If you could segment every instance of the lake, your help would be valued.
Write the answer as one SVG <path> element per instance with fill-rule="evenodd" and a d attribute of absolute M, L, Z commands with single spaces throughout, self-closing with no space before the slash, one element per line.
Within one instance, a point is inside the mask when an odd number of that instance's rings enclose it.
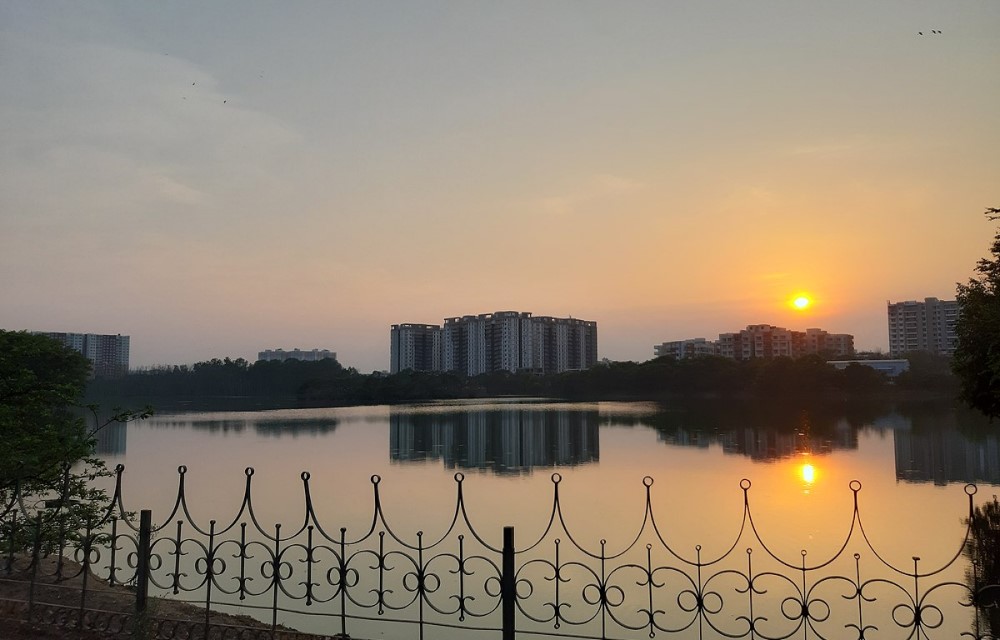
<path fill-rule="evenodd" d="M 220 530 L 236 518 L 250 477 L 253 515 L 265 533 L 280 523 L 284 532 L 303 526 L 307 505 L 329 538 L 329 560 L 336 556 L 338 539 L 359 540 L 373 527 L 417 548 L 446 534 L 460 504 L 459 526 L 467 519 L 487 547 L 501 548 L 503 527 L 514 526 L 515 545 L 519 555 L 519 630 L 630 638 L 677 629 L 678 637 L 716 637 L 743 632 L 747 606 L 776 626 L 765 634 L 809 637 L 825 628 L 842 630 L 854 613 L 840 611 L 844 593 L 825 593 L 808 617 L 789 613 L 784 602 L 814 577 L 793 568 L 830 562 L 837 576 L 855 577 L 854 552 L 876 564 L 863 567 L 869 577 L 887 575 L 893 593 L 913 587 L 892 568 L 934 574 L 933 583 L 964 583 L 968 561 L 954 558 L 962 547 L 971 494 L 976 505 L 992 498 L 1000 481 L 1000 441 L 997 430 L 969 412 L 931 406 L 898 410 L 823 411 L 764 407 L 673 407 L 637 402 L 568 403 L 509 399 L 394 406 L 225 412 L 163 412 L 144 422 L 107 427 L 99 436 L 99 454 L 112 465 L 124 464 L 123 499 L 128 510 L 151 509 L 166 551 L 182 464 L 185 501 L 191 520 L 208 530 L 213 519 Z M 428 597 L 426 613 L 402 608 L 417 579 L 399 580 L 392 596 L 365 586 L 386 576 L 360 575 L 348 630 L 356 637 L 415 637 L 412 625 L 366 622 L 364 618 L 431 619 L 459 596 Z M 576 565 L 595 586 L 591 590 L 567 587 L 538 605 L 524 596 L 549 588 L 554 568 L 575 555 L 596 563 L 622 551 L 619 583 Z M 648 545 L 695 572 L 713 558 L 718 607 L 701 582 L 659 562 L 660 573 L 644 570 Z M 741 603 L 738 573 L 758 575 L 769 570 L 791 576 L 769 587 L 782 598 Z M 937 603 L 945 620 L 929 637 L 955 637 L 974 624 L 974 610 Z M 906 637 L 913 626 L 904 613 L 883 608 L 865 613 L 865 621 L 886 631 L 881 637 Z M 303 630 L 330 632 L 331 619 L 282 611 L 279 620 Z M 641 609 L 617 604 L 655 596 L 645 577 L 659 586 L 653 629 Z M 377 569 L 380 550 L 370 546 L 354 564 Z M 337 594 L 336 580 L 327 576 L 315 593 Z M 479 603 L 495 600 L 493 583 L 480 587 Z M 483 627 L 495 624 L 496 609 L 479 610 Z M 443 625 L 431 637 L 465 637 Z M 552 606 L 562 598 L 577 597 L 576 608 Z M 236 590 L 218 600 L 238 602 Z M 304 593 L 281 592 L 291 602 Z M 308 472 L 308 502 L 302 472 Z M 819 616 L 816 607 L 836 610 Z"/>

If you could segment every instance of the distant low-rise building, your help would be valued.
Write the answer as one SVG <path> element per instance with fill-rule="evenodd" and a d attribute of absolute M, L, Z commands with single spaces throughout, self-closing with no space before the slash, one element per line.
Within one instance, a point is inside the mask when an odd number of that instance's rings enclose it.
<path fill-rule="evenodd" d="M 957 341 L 955 330 L 955 323 L 959 313 L 957 300 L 940 300 L 931 296 L 921 301 L 887 302 L 887 312 L 890 356 L 899 356 L 909 352 L 920 351 L 949 356 L 953 355 Z"/>
<path fill-rule="evenodd" d="M 130 336 L 120 335 L 54 332 L 32 332 L 39 335 L 44 335 L 57 340 L 81 353 L 90 361 L 92 366 L 91 375 L 95 377 L 119 377 L 127 374 L 129 370 Z"/>
<path fill-rule="evenodd" d="M 691 339 L 667 342 L 654 346 L 654 355 L 657 357 L 671 357 L 676 359 L 680 359 L 711 355 L 718 355 L 717 344 L 704 338 Z"/>
<path fill-rule="evenodd" d="M 313 349 L 308 351 L 304 351 L 297 348 L 290 351 L 286 351 L 281 349 L 266 350 L 258 353 L 258 361 L 282 361 L 291 359 L 294 360 L 314 362 L 326 359 L 336 359 L 336 353 L 325 349 Z"/>
<path fill-rule="evenodd" d="M 845 369 L 852 364 L 856 364 L 869 367 L 884 374 L 891 379 L 896 377 L 902 373 L 909 370 L 909 361 L 905 359 L 884 359 L 880 360 L 870 359 L 858 359 L 856 360 L 842 360 L 828 361 L 827 363 L 839 370 Z"/>
<path fill-rule="evenodd" d="M 697 338 L 664 343 L 654 346 L 654 355 L 681 358 L 708 355 L 714 355 L 737 360 L 748 360 L 756 358 L 790 357 L 795 358 L 811 354 L 824 354 L 841 357 L 852 356 L 854 352 L 854 337 L 849 334 L 833 334 L 818 328 L 810 328 L 803 332 L 765 324 L 756 324 L 739 331 L 720 334 L 718 340 L 713 342 L 702 338 Z"/>

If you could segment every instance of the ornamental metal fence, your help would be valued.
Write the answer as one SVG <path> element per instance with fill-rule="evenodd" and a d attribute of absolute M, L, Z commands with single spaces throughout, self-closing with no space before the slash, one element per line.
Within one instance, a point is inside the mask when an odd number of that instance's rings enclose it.
<path fill-rule="evenodd" d="M 234 518 L 199 522 L 189 509 L 185 467 L 179 467 L 176 498 L 168 514 L 130 513 L 123 502 L 123 466 L 118 465 L 110 504 L 83 514 L 59 497 L 34 510 L 15 490 L 2 511 L 3 559 L 0 569 L 0 615 L 65 626 L 103 629 L 108 635 L 157 638 L 294 638 L 289 626 L 331 638 L 561 637 L 612 640 L 639 638 L 862 639 L 891 638 L 965 638 L 995 640 L 1000 629 L 1000 588 L 997 584 L 998 521 L 984 522 L 983 510 L 974 506 L 975 485 L 964 487 L 968 505 L 964 538 L 934 567 L 914 556 L 904 567 L 896 564 L 869 539 L 859 506 L 860 482 L 849 483 L 854 504 L 842 543 L 820 559 L 802 550 L 789 555 L 771 546 L 754 521 L 750 480 L 741 481 L 742 519 L 723 549 L 711 555 L 699 545 L 687 554 L 671 543 L 653 505 L 653 478 L 644 477 L 645 508 L 625 543 L 588 545 L 571 532 L 560 496 L 561 475 L 551 475 L 552 502 L 541 534 L 526 540 L 509 526 L 493 532 L 477 528 L 467 508 L 463 473 L 455 474 L 455 499 L 443 534 L 406 536 L 392 528 L 380 495 L 381 477 L 371 476 L 371 520 L 356 533 L 320 520 L 315 507 L 309 473 L 301 473 L 303 512 L 294 526 L 264 525 L 254 508 L 253 468 L 246 468 L 242 500 Z M 151 606 L 150 594 L 200 604 L 197 615 L 182 619 Z M 108 595 L 125 587 L 127 606 L 110 606 Z M 219 613 L 251 614 L 239 624 Z"/>

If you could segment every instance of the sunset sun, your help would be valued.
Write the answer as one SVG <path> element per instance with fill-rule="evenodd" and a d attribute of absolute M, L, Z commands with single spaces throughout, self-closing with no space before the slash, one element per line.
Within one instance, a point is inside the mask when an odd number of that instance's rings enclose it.
<path fill-rule="evenodd" d="M 803 310 L 807 308 L 811 305 L 811 299 L 805 296 L 798 296 L 793 299 L 792 303 L 793 307 L 799 310 Z"/>

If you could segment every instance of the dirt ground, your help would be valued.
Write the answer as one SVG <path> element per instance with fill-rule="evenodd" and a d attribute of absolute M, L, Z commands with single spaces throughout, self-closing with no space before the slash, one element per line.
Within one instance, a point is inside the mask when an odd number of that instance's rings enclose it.
<path fill-rule="evenodd" d="M 110 587 L 91 575 L 88 579 L 83 629 L 79 628 L 82 576 L 58 581 L 52 576 L 56 573 L 56 559 L 42 559 L 32 595 L 29 572 L 22 567 L 27 562 L 15 562 L 15 569 L 8 575 L 6 569 L 0 571 L 0 637 L 4 640 L 104 640 L 126 638 L 140 640 L 155 640 L 159 638 L 176 638 L 205 639 L 205 610 L 195 605 L 163 598 L 149 598 L 147 607 L 149 614 L 147 620 L 139 622 L 136 630 L 134 611 L 136 595 L 134 589 L 118 585 Z M 249 616 L 228 614 L 213 611 L 211 615 L 209 639 L 242 640 L 271 640 L 270 627 Z M 280 626 L 274 640 L 334 640 L 342 637 L 305 634 Z M 63 571 L 64 575 L 78 574 L 81 566 L 66 561 Z M 27 621 L 28 603 L 33 598 L 32 622 Z"/>

